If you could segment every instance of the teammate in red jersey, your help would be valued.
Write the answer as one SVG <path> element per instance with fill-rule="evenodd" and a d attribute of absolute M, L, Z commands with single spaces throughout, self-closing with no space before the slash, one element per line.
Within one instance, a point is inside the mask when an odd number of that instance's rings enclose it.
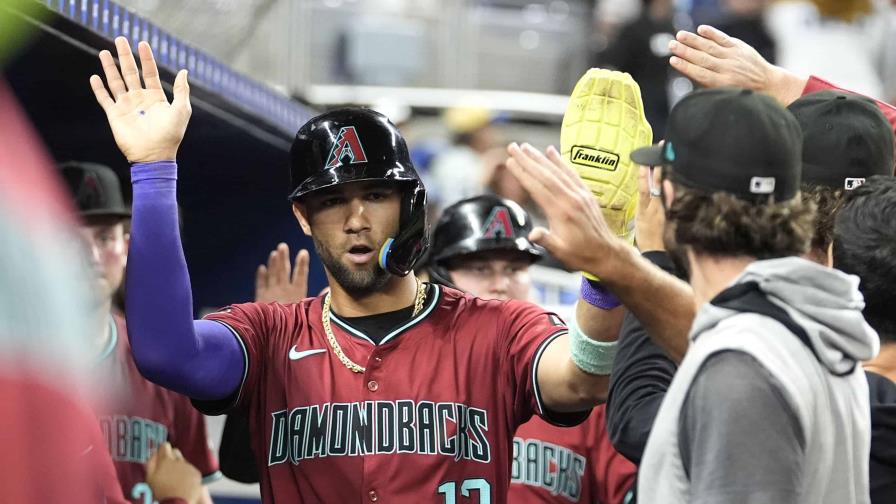
<path fill-rule="evenodd" d="M 128 240 L 122 223 L 131 215 L 124 203 L 116 174 L 107 166 L 82 162 L 69 162 L 61 165 L 61 172 L 85 223 L 79 229 L 93 267 L 94 289 L 97 296 L 95 303 L 96 337 L 90 343 L 97 358 L 92 368 L 95 382 L 103 386 L 94 409 L 114 463 L 124 495 L 133 502 L 140 504 L 153 502 L 153 491 L 146 482 L 146 464 L 155 451 L 167 441 L 173 444 L 193 466 L 199 469 L 207 483 L 219 477 L 217 462 L 208 445 L 204 419 L 191 405 L 188 398 L 151 383 L 141 376 L 132 357 L 124 319 L 111 308 L 112 296 L 122 283 L 127 258 Z M 207 490 L 203 490 L 203 502 L 211 502 Z"/>
<path fill-rule="evenodd" d="M 528 270 L 531 264 L 543 257 L 543 249 L 527 240 L 533 226 L 526 211 L 513 201 L 490 195 L 483 195 L 460 201 L 445 209 L 433 231 L 431 258 L 428 269 L 431 280 L 488 299 L 529 299 L 531 284 Z M 517 503 L 556 502 L 622 504 L 632 487 L 637 467 L 613 449 L 606 431 L 604 404 L 595 408 L 588 420 L 575 427 L 559 428 L 539 418 L 533 418 L 518 428 L 514 437 L 509 502 Z"/>
<path fill-rule="evenodd" d="M 133 353 L 142 373 L 157 383 L 195 398 L 207 412 L 247 409 L 255 451 L 262 471 L 261 494 L 267 502 L 465 502 L 507 502 L 513 432 L 534 414 L 560 424 L 577 424 L 605 397 L 615 342 L 592 340 L 587 333 L 612 333 L 592 323 L 620 325 L 622 312 L 617 306 L 596 317 L 597 304 L 578 305 L 576 324 L 567 328 L 557 317 L 523 301 L 485 301 L 448 288 L 419 282 L 410 270 L 426 248 L 425 190 L 409 160 L 404 139 L 386 117 L 366 109 L 343 109 L 318 116 L 301 127 L 292 146 L 292 208 L 303 231 L 312 237 L 328 276 L 330 293 L 290 305 L 253 303 L 233 306 L 202 321 L 193 321 L 189 278 L 180 244 L 175 201 L 177 169 L 174 160 L 191 112 L 185 71 L 176 76 L 173 103 L 166 99 L 148 43 L 139 46 L 144 86 L 126 39 L 116 39 L 121 73 L 108 51 L 100 54 L 109 90 L 97 75 L 90 82 L 122 152 L 133 165 L 134 207 L 126 305 Z M 595 267 L 594 247 L 615 237 L 602 218 L 596 200 L 554 149 L 548 157 L 564 170 L 562 178 L 544 182 L 555 203 L 545 210 L 552 229 L 535 230 L 531 236 L 570 268 L 589 271 Z M 530 147 L 510 147 L 517 163 L 532 164 L 542 155 Z"/>

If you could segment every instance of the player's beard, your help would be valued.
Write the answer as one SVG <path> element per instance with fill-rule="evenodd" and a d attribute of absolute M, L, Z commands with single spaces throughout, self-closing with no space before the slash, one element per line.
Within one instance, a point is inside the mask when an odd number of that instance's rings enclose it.
<path fill-rule="evenodd" d="M 363 297 L 383 289 L 391 279 L 391 275 L 380 267 L 377 261 L 371 261 L 360 269 L 353 269 L 345 264 L 322 243 L 312 236 L 317 253 L 326 269 L 343 290 L 352 297 Z"/>

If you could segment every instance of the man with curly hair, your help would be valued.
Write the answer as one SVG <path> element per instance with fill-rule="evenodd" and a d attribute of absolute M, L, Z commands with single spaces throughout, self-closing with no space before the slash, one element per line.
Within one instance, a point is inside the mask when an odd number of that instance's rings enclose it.
<path fill-rule="evenodd" d="M 868 502 L 869 405 L 867 385 L 860 364 L 878 353 L 878 338 L 862 317 L 857 279 L 799 257 L 808 251 L 812 235 L 812 203 L 804 203 L 799 196 L 802 145 L 800 128 L 793 116 L 768 97 L 744 90 L 716 89 L 691 93 L 672 110 L 666 144 L 637 151 L 632 156 L 639 164 L 665 167 L 662 196 L 667 218 L 667 248 L 679 256 L 687 266 L 699 309 L 690 333 L 690 345 L 658 411 L 640 466 L 639 497 L 644 502 L 750 502 L 839 503 Z"/>

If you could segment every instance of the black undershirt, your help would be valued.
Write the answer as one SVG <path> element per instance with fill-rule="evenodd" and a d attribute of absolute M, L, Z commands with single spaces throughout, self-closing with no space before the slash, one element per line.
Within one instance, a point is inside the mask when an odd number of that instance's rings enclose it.
<path fill-rule="evenodd" d="M 383 338 L 396 328 L 413 318 L 413 313 L 414 305 L 409 306 L 398 310 L 365 316 L 355 317 L 344 317 L 340 316 L 340 319 L 355 329 L 363 333 L 377 345 L 381 342 Z M 426 291 L 427 300 L 432 294 L 432 286 L 427 284 Z"/>

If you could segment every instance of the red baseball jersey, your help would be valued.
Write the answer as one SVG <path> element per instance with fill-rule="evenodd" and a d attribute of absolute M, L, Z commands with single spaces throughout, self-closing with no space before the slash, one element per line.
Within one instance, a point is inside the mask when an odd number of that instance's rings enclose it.
<path fill-rule="evenodd" d="M 204 418 L 192 405 L 187 397 L 168 390 L 147 380 L 140 374 L 132 357 L 124 320 L 116 315 L 113 319 L 110 341 L 94 367 L 96 382 L 104 385 L 101 401 L 95 408 L 102 432 L 113 460 L 124 495 L 136 504 L 150 504 L 154 501 L 151 490 L 145 482 L 145 464 L 157 447 L 167 441 L 182 452 L 185 458 L 203 474 L 203 482 L 207 483 L 220 477 L 216 458 L 209 448 Z"/>
<path fill-rule="evenodd" d="M 578 503 L 623 504 L 632 487 L 637 467 L 613 448 L 606 431 L 605 406 L 595 408 L 587 421 L 575 427 L 562 428 L 549 424 L 538 418 L 534 418 L 519 428 L 514 439 L 509 503 Z"/>
<path fill-rule="evenodd" d="M 431 284 L 422 312 L 386 335 L 378 345 L 334 314 L 331 318 L 333 333 L 348 358 L 367 368 L 363 375 L 348 370 L 333 353 L 321 325 L 322 297 L 307 299 L 297 304 L 240 304 L 206 317 L 229 326 L 244 346 L 247 364 L 243 385 L 227 405 L 219 404 L 218 414 L 235 405 L 248 408 L 253 447 L 261 470 L 261 494 L 265 503 L 332 503 L 384 502 L 483 503 L 507 501 L 513 432 L 535 413 L 546 416 L 534 375 L 542 350 L 567 330 L 559 318 L 528 303 L 487 301 Z M 555 419 L 560 422 L 579 423 L 588 412 Z"/>

